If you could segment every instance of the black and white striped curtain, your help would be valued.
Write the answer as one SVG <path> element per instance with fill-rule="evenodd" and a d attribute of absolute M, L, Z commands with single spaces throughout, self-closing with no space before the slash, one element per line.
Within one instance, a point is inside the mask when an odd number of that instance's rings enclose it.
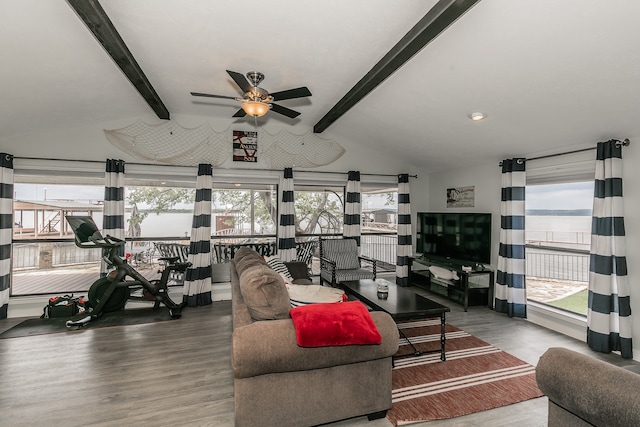
<path fill-rule="evenodd" d="M 362 212 L 360 186 L 360 171 L 349 171 L 346 189 L 345 211 L 343 225 L 343 236 L 346 238 L 354 238 L 357 243 L 358 250 L 360 253 L 361 239 L 361 218 Z"/>
<path fill-rule="evenodd" d="M 13 185 L 13 156 L 5 153 L 0 153 L 0 319 L 7 318 L 9 302 L 9 298 L 11 282 L 11 265 L 13 222 L 13 198 L 14 194 Z"/>
<path fill-rule="evenodd" d="M 506 313 L 511 317 L 527 318 L 526 307 L 525 271 L 526 266 L 525 255 L 525 187 L 526 183 L 525 164 L 525 159 L 521 158 L 502 160 L 501 221 L 499 251 L 496 282 L 495 287 L 495 311 Z"/>
<path fill-rule="evenodd" d="M 192 265 L 186 270 L 183 291 L 183 303 L 191 307 L 207 305 L 212 303 L 211 268 L 211 210 L 212 199 L 213 173 L 211 164 L 199 164 L 196 185 L 196 192 L 188 258 L 188 260 Z"/>
<path fill-rule="evenodd" d="M 397 245 L 396 268 L 396 284 L 400 286 L 409 286 L 409 281 L 410 259 L 412 255 L 412 238 L 411 215 L 410 195 L 409 178 L 408 174 L 402 174 L 398 176 L 398 205 L 397 228 L 397 237 L 398 241 Z"/>
<path fill-rule="evenodd" d="M 283 177 L 280 182 L 279 215 L 278 240 L 278 256 L 284 262 L 292 261 L 296 260 L 295 223 L 294 185 L 292 168 L 285 168 Z"/>
<path fill-rule="evenodd" d="M 107 159 L 106 164 L 104 205 L 103 212 L 103 235 L 108 235 L 120 239 L 125 239 L 124 215 L 125 209 L 124 197 L 125 189 L 125 163 L 123 160 Z M 107 275 L 107 264 L 102 260 L 101 267 L 101 276 Z M 118 255 L 124 256 L 124 245 L 119 248 Z"/>
<path fill-rule="evenodd" d="M 587 326 L 587 343 L 594 350 L 606 353 L 613 351 L 620 351 L 623 358 L 632 358 L 632 322 L 630 304 L 630 288 L 627 273 L 622 176 L 622 143 L 615 140 L 598 143 L 597 149 L 590 257 Z"/>

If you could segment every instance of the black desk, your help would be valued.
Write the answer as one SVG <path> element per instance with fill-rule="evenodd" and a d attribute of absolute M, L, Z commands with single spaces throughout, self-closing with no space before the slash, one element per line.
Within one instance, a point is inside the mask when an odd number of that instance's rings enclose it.
<path fill-rule="evenodd" d="M 445 313 L 451 311 L 448 307 L 426 298 L 404 287 L 400 287 L 383 279 L 372 280 L 368 279 L 342 282 L 338 284 L 349 294 L 369 305 L 374 310 L 387 312 L 395 321 L 404 320 L 439 317 L 441 321 L 441 360 L 446 360 L 445 351 Z M 388 297 L 384 299 L 378 298 L 377 288 L 380 283 L 388 285 Z M 421 354 L 400 329 L 400 333 L 408 342 L 414 351 L 413 355 Z"/>

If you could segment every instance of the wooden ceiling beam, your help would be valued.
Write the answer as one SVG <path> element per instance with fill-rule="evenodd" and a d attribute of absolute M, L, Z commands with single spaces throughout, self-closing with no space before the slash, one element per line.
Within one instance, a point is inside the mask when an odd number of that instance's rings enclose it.
<path fill-rule="evenodd" d="M 81 19 L 133 85 L 160 119 L 169 120 L 171 115 L 122 39 L 104 10 L 98 0 L 67 0 L 68 3 Z"/>
<path fill-rule="evenodd" d="M 480 0 L 439 0 L 429 11 L 364 77 L 314 126 L 313 133 L 321 133 L 372 91 L 388 77 L 465 13 Z"/>

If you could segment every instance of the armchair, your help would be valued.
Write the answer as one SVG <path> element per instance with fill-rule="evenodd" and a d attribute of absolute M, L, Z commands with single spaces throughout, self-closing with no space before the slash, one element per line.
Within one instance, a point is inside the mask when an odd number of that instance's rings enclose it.
<path fill-rule="evenodd" d="M 358 255 L 358 250 L 356 240 L 351 238 L 344 239 L 320 239 L 320 281 L 322 285 L 325 281 L 334 287 L 341 282 L 352 280 L 369 279 L 376 279 L 377 260 L 367 257 Z M 362 268 L 363 260 L 372 265 L 372 270 Z"/>

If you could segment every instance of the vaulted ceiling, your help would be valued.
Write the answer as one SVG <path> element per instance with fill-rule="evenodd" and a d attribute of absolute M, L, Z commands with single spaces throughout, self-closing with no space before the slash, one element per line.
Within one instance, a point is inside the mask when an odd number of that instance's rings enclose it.
<path fill-rule="evenodd" d="M 272 92 L 307 85 L 313 96 L 280 103 L 302 114 L 294 120 L 271 112 L 257 121 L 267 129 L 290 129 L 300 134 L 314 130 L 330 138 L 349 140 L 360 148 L 390 155 L 396 162 L 434 171 L 519 155 L 547 154 L 595 144 L 599 140 L 640 136 L 640 25 L 640 2 L 633 0 L 524 0 L 442 1 L 328 0 L 320 2 L 288 0 L 252 2 L 193 0 L 100 0 L 99 4 L 148 82 L 130 81 L 93 35 L 72 5 L 92 3 L 88 1 L 3 0 L 0 4 L 0 54 L 0 144 L 17 136 L 150 116 L 159 122 L 167 117 L 193 116 L 225 123 L 253 123 L 252 118 L 231 118 L 240 106 L 233 100 L 191 97 L 191 91 L 240 97 L 241 92 L 225 70 L 263 72 L 266 77 L 260 86 Z M 467 115 L 478 110 L 488 115 L 484 121 L 472 122 Z M 144 98 L 155 97 L 155 107 Z"/>

